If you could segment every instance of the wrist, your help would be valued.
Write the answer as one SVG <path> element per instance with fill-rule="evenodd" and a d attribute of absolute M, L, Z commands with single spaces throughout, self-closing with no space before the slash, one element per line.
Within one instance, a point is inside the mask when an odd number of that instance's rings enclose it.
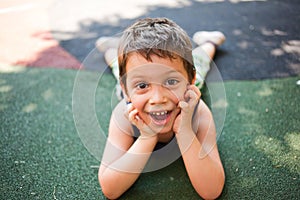
<path fill-rule="evenodd" d="M 189 131 L 187 131 L 181 132 L 175 135 L 176 137 L 177 142 L 181 150 L 185 151 L 184 152 L 190 147 L 193 142 L 193 141 L 196 137 L 196 134 L 191 130 Z"/>
<path fill-rule="evenodd" d="M 191 126 L 185 126 L 187 127 L 182 127 L 176 132 L 174 133 L 177 135 L 184 135 L 190 132 L 193 132 L 193 130 Z"/>
<path fill-rule="evenodd" d="M 157 142 L 158 137 L 157 136 L 156 134 L 152 135 L 146 134 L 141 134 L 138 138 L 138 139 L 143 140 L 153 140 Z"/>

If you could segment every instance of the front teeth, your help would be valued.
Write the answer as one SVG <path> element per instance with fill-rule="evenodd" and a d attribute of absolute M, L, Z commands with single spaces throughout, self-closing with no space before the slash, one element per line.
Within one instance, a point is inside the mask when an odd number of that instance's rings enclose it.
<path fill-rule="evenodd" d="M 167 114 L 167 111 L 162 111 L 164 112 L 152 112 L 151 115 L 157 115 L 158 116 Z"/>

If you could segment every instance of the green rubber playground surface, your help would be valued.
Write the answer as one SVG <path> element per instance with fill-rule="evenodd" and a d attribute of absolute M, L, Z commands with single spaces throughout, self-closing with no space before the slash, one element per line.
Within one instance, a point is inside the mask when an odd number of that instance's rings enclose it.
<path fill-rule="evenodd" d="M 77 132 L 73 118 L 72 103 L 73 87 L 77 71 L 72 70 L 25 68 L 14 67 L 13 70 L 0 71 L 0 114 L 1 176 L 0 199 L 105 199 L 98 184 L 97 175 L 97 167 L 100 162 L 86 149 Z M 225 81 L 225 86 L 227 98 L 226 117 L 222 134 L 218 141 L 219 149 L 226 173 L 226 183 L 222 194 L 219 199 L 300 199 L 300 85 L 296 85 L 300 77 L 294 77 L 268 80 L 252 81 Z M 182 160 L 179 159 L 167 167 L 157 171 L 143 174 L 131 189 L 123 195 L 121 199 L 199 199 L 189 181 L 183 166 Z M 101 86 L 95 93 L 96 111 L 98 118 L 108 121 L 111 110 L 109 106 L 107 110 L 97 109 L 101 99 L 110 98 L 114 85 L 114 80 L 111 74 L 107 73 L 103 77 L 107 84 Z M 95 72 L 81 71 L 92 80 L 96 80 L 99 75 Z"/>

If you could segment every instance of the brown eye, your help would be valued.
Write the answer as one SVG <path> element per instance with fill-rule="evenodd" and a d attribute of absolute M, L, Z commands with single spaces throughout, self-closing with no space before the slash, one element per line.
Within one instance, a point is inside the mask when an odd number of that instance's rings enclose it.
<path fill-rule="evenodd" d="M 146 83 L 139 83 L 138 85 L 137 83 L 137 88 L 140 89 L 144 89 L 148 87 L 149 85 Z"/>

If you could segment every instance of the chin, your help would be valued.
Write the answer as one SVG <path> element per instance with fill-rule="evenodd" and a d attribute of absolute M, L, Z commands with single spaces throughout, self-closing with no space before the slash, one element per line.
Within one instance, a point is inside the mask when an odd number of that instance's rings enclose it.
<path fill-rule="evenodd" d="M 170 121 L 166 124 L 159 126 L 155 124 L 152 121 L 150 125 L 150 126 L 152 130 L 161 135 L 171 133 L 169 132 L 173 132 L 173 128 L 174 120 L 173 120 L 171 121 Z"/>

